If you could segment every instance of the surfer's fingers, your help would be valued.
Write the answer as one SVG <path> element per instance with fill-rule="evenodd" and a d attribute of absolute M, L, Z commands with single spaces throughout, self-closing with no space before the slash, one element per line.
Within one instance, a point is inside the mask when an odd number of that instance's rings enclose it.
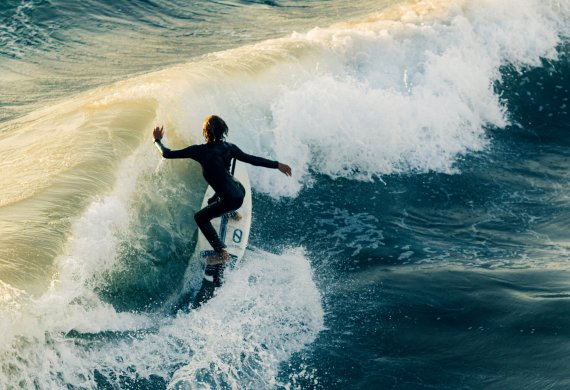
<path fill-rule="evenodd" d="M 153 130 L 153 134 L 154 138 L 162 138 L 164 135 L 164 131 L 163 126 L 159 127 L 160 126 L 156 126 Z"/>
<path fill-rule="evenodd" d="M 292 176 L 292 172 L 291 167 L 286 164 L 280 163 L 279 164 L 279 170 L 287 176 Z"/>

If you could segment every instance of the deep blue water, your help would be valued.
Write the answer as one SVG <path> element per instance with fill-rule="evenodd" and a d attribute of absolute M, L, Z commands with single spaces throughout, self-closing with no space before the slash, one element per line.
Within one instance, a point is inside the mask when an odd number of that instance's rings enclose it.
<path fill-rule="evenodd" d="M 570 8 L 561 2 L 509 1 L 493 4 L 447 1 L 411 5 L 405 2 L 277 1 L 24 1 L 0 4 L 0 79 L 7 91 L 0 99 L 0 158 L 6 171 L 0 203 L 0 388 L 258 389 L 564 389 L 569 387 L 570 274 L 569 270 L 570 184 L 569 162 Z M 291 163 L 295 176 L 290 180 L 258 167 L 250 170 L 254 206 L 250 249 L 215 297 L 202 308 L 173 314 L 163 308 L 182 283 L 189 283 L 194 294 L 200 278 L 199 264 L 188 264 L 196 237 L 193 217 L 205 187 L 196 163 L 161 161 L 149 140 L 151 127 L 165 122 L 170 147 L 200 141 L 200 120 L 213 111 L 230 122 L 230 139 L 248 152 Z"/>
<path fill-rule="evenodd" d="M 297 199 L 276 203 L 264 196 L 257 196 L 253 244 L 268 250 L 301 242 L 314 263 L 315 279 L 323 294 L 327 326 L 309 351 L 296 355 L 281 373 L 284 381 L 293 379 L 300 388 L 357 388 L 448 389 L 469 388 L 524 389 L 542 388 L 563 389 L 569 385 L 570 375 L 567 364 L 570 291 L 567 238 L 570 225 L 568 151 L 570 128 L 568 110 L 570 63 L 565 45 L 559 61 L 545 63 L 541 68 L 524 71 L 502 68 L 503 80 L 494 86 L 507 106 L 513 124 L 504 129 L 489 129 L 493 145 L 486 151 L 463 159 L 457 164 L 461 174 L 448 175 L 436 173 L 382 176 L 382 182 L 356 183 L 343 179 L 334 180 L 320 176 L 312 188 L 304 190 Z M 303 370 L 314 372 L 314 376 L 298 378 L 293 374 Z M 269 239 L 265 232 L 275 232 Z"/>

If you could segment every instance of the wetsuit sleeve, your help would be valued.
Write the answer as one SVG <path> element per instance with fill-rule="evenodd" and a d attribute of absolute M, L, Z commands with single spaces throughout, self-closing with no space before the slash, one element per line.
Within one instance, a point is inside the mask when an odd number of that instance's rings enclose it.
<path fill-rule="evenodd" d="M 163 145 L 160 140 L 155 140 L 154 143 L 157 147 L 161 153 L 163 157 L 167 159 L 190 158 L 195 159 L 196 155 L 195 145 L 192 145 L 186 148 L 179 150 L 172 150 Z"/>
<path fill-rule="evenodd" d="M 244 152 L 235 145 L 232 144 L 232 157 L 233 157 L 240 161 L 248 163 L 252 165 L 259 166 L 276 169 L 278 168 L 278 163 L 279 162 L 248 154 Z"/>

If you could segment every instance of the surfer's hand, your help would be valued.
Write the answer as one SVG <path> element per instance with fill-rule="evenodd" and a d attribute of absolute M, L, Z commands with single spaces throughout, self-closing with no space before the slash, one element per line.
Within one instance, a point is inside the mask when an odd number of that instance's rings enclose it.
<path fill-rule="evenodd" d="M 286 164 L 278 162 L 278 170 L 287 176 L 291 176 L 292 174 L 292 172 L 291 167 Z"/>
<path fill-rule="evenodd" d="M 158 126 L 154 128 L 153 132 L 153 136 L 155 140 L 160 140 L 162 139 L 164 135 L 164 131 L 163 126 L 159 127 Z"/>

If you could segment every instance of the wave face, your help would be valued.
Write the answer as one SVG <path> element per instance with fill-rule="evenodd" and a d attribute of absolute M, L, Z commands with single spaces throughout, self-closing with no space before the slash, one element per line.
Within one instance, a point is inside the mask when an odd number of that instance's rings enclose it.
<path fill-rule="evenodd" d="M 547 269 L 567 271 L 568 176 L 567 171 L 570 5 L 556 0 L 365 2 L 320 1 L 128 2 L 20 0 L 0 4 L 0 79 L 7 87 L 0 105 L 0 166 L 5 173 L 0 178 L 0 388 L 333 388 L 358 383 L 371 388 L 393 387 L 399 383 L 454 388 L 477 386 L 481 377 L 491 386 L 519 388 L 530 380 L 515 358 L 522 328 L 549 330 L 549 323 L 563 328 L 568 321 L 536 300 L 556 299 L 564 306 L 566 283 Z M 165 307 L 184 283 L 195 294 L 200 281 L 199 264 L 188 264 L 195 242 L 194 212 L 198 209 L 205 187 L 198 165 L 191 161 L 162 161 L 151 143 L 150 128 L 163 123 L 167 131 L 166 144 L 177 149 L 201 141 L 202 118 L 214 112 L 230 124 L 229 139 L 247 152 L 290 163 L 295 175 L 289 180 L 272 170 L 250 168 L 255 207 L 251 243 L 242 266 L 229 273 L 226 284 L 208 304 L 198 310 L 170 315 Z M 521 324 L 517 316 L 492 317 L 531 301 L 533 325 Z M 563 378 L 563 372 L 537 368 L 531 379 L 543 388 Z M 461 332 L 476 323 L 490 332 L 471 343 Z M 545 352 L 544 336 L 527 346 L 537 357 Z M 475 352 L 487 348 L 510 358 L 503 362 Z M 424 335 L 429 329 L 450 332 L 428 340 Z M 460 339 L 466 342 L 458 351 L 445 343 Z M 442 285 L 463 299 L 457 301 L 440 291 Z M 474 298 L 468 292 L 485 288 L 489 295 Z M 483 310 L 491 316 L 486 322 L 476 315 Z M 470 356 L 468 364 L 458 366 L 459 357 Z M 442 344 L 459 355 L 441 352 Z M 498 334 L 505 345 L 494 345 Z M 460 279 L 470 288 L 456 287 Z M 536 270 L 532 277 L 520 270 Z"/>

